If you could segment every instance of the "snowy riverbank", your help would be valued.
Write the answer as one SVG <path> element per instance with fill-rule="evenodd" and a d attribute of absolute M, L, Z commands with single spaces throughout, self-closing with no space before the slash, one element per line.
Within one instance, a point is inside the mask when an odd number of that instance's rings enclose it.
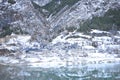
<path fill-rule="evenodd" d="M 13 34 L 10 36 L 5 37 L 0 39 L 0 64 L 18 65 L 23 65 L 35 67 L 42 67 L 46 68 L 51 67 L 62 67 L 69 66 L 95 64 L 117 63 L 120 63 L 120 57 L 119 59 L 120 53 L 120 35 L 119 31 L 115 34 L 110 33 L 110 32 L 95 30 L 94 30 L 88 35 L 81 33 L 69 33 L 67 34 L 68 35 L 62 34 L 56 38 L 50 43 L 47 45 L 42 44 L 32 41 L 31 40 L 31 36 L 27 35 L 17 35 Z"/>

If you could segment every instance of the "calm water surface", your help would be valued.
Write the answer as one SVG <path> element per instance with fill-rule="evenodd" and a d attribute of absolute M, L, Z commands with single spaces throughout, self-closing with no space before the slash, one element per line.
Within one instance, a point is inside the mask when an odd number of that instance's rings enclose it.
<path fill-rule="evenodd" d="M 34 67 L 20 66 L 10 66 L 0 65 L 0 80 L 120 80 L 120 64 L 114 64 L 110 63 L 108 64 L 98 64 L 84 65 L 74 66 L 70 66 L 58 68 L 42 68 L 36 67 L 38 68 Z"/>

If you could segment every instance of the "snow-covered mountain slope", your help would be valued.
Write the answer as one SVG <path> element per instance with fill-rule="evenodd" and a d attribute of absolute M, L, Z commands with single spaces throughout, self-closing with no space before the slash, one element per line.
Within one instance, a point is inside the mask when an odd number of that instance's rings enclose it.
<path fill-rule="evenodd" d="M 105 14 L 108 10 L 112 8 L 116 8 L 119 9 L 120 7 L 120 0 L 26 0 L 2 0 L 0 4 L 0 27 L 1 33 L 0 31 L 1 36 L 3 36 L 11 34 L 11 32 L 18 33 L 28 34 L 32 35 L 32 39 L 41 42 L 48 43 L 45 41 L 51 41 L 53 38 L 58 36 L 59 34 L 59 33 L 63 32 L 66 27 L 73 27 L 78 29 L 81 23 L 85 22 L 87 19 L 91 19 L 95 16 L 101 16 Z M 6 28 L 7 26 L 7 30 Z M 8 28 L 9 27 L 11 28 Z"/>

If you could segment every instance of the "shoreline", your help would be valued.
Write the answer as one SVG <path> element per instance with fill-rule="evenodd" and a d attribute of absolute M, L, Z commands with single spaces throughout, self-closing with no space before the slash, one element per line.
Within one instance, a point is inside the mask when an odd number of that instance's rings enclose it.
<path fill-rule="evenodd" d="M 60 58 L 56 57 L 44 57 L 45 59 L 40 60 L 36 58 L 29 58 L 23 61 L 22 60 L 14 59 L 10 58 L 12 59 L 9 58 L 5 60 L 7 61 L 3 62 L 1 59 L 1 56 L 0 59 L 0 64 L 4 65 L 19 66 L 33 67 L 46 68 L 53 68 L 68 67 L 80 66 L 93 65 L 98 65 L 113 64 L 120 64 L 120 58 L 96 58 L 82 57 L 70 57 L 66 59 L 62 60 Z M 49 59 L 46 59 L 47 58 Z M 5 63 L 6 62 L 8 63 Z"/>

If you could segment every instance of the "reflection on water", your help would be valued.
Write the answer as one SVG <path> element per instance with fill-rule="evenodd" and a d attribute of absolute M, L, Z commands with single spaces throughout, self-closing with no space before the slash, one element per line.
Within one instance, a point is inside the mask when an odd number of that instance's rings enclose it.
<path fill-rule="evenodd" d="M 45 69 L 41 68 L 37 68 L 21 66 L 17 67 L 13 66 L 6 66 L 0 65 L 0 80 L 120 80 L 120 64 L 102 64 L 98 65 L 86 65 L 77 67 L 77 66 L 70 67 L 68 66 L 69 67 L 53 68 L 49 68 Z"/>

